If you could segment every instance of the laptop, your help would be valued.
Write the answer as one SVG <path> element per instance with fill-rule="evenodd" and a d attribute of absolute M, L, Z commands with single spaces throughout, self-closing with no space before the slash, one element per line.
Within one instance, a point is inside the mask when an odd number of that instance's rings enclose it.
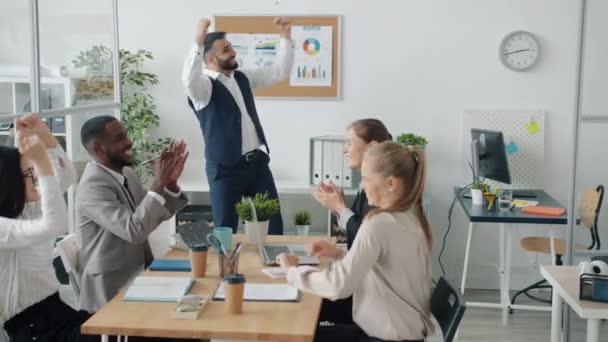
<path fill-rule="evenodd" d="M 299 265 L 317 265 L 321 262 L 318 257 L 312 256 L 307 255 L 304 244 L 268 244 L 264 245 L 260 245 L 259 250 L 262 261 L 264 265 L 274 266 L 278 265 L 276 258 L 279 254 L 283 253 L 292 254 L 298 256 L 299 260 Z"/>

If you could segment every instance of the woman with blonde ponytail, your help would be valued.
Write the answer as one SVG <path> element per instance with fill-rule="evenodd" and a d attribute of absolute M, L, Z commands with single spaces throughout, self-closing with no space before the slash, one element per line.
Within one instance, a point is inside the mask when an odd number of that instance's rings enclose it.
<path fill-rule="evenodd" d="M 430 258 L 432 243 L 431 229 L 422 207 L 426 170 L 426 160 L 423 150 L 390 142 L 384 142 L 369 148 L 364 156 L 362 166 L 362 184 L 371 206 L 375 207 L 365 218 L 350 249 L 346 253 L 325 241 L 316 241 L 309 246 L 310 254 L 328 256 L 334 259 L 324 270 L 305 266 L 297 266 L 297 257 L 283 254 L 278 257 L 281 265 L 287 269 L 287 279 L 290 284 L 302 290 L 333 300 L 353 296 L 353 307 L 352 314 L 355 325 L 347 326 L 337 325 L 317 330 L 316 341 L 332 340 L 405 341 L 422 341 L 434 330 L 430 318 L 431 270 Z"/>

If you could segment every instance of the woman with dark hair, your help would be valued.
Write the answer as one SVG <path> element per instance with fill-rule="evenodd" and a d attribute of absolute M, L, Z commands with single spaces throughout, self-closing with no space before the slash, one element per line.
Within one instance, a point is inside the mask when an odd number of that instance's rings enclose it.
<path fill-rule="evenodd" d="M 68 231 L 68 218 L 63 193 L 75 181 L 75 172 L 65 153 L 46 126 L 37 116 L 28 115 L 17 120 L 17 141 L 19 148 L 0 146 L 0 319 L 12 342 L 29 341 L 97 341 L 100 337 L 80 335 L 80 326 L 89 315 L 84 312 L 77 312 L 60 300 L 58 293 L 59 286 L 52 267 L 54 242 L 56 237 Z"/>
<path fill-rule="evenodd" d="M 339 220 L 338 225 L 346 230 L 347 234 L 347 243 L 349 249 L 351 247 L 361 224 L 363 217 L 372 209 L 369 205 L 365 191 L 360 189 L 351 208 L 346 207 L 343 192 L 331 181 L 328 183 L 321 183 L 319 189 L 313 192 L 313 196 L 320 204 L 329 209 L 338 216 Z M 356 170 L 360 170 L 363 157 L 368 148 L 384 141 L 392 140 L 392 137 L 383 123 L 377 119 L 368 118 L 359 120 L 354 122 L 347 128 L 346 141 L 344 152 L 346 161 L 351 169 Z"/>
<path fill-rule="evenodd" d="M 301 290 L 333 300 L 353 296 L 352 324 L 338 324 L 328 329 L 317 329 L 316 341 L 422 341 L 433 332 L 433 325 L 430 319 L 432 231 L 423 208 L 423 197 L 426 172 L 426 158 L 423 150 L 416 147 L 408 147 L 392 142 L 384 142 L 369 148 L 364 157 L 362 165 L 362 183 L 368 197 L 369 204 L 375 207 L 365 218 L 351 248 L 346 252 L 324 240 L 313 242 L 309 247 L 312 255 L 323 255 L 334 259 L 323 269 L 299 266 L 297 256 L 282 254 L 278 257 L 281 266 L 287 269 L 287 282 Z"/>

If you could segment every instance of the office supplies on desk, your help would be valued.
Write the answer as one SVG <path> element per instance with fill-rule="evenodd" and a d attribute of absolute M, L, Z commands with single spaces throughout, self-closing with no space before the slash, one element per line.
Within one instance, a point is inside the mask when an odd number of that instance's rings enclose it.
<path fill-rule="evenodd" d="M 213 228 L 209 226 L 208 222 L 205 220 L 200 220 L 194 222 L 177 226 L 176 230 L 188 247 L 202 243 L 206 243 L 206 239 L 207 235 L 213 232 Z"/>
<path fill-rule="evenodd" d="M 212 232 L 207 235 L 206 238 L 207 243 L 213 246 L 216 252 L 220 252 L 222 249 L 222 245 L 226 252 L 232 248 L 232 237 L 233 233 L 232 228 L 228 227 L 214 227 Z"/>
<path fill-rule="evenodd" d="M 138 276 L 129 287 L 123 298 L 124 301 L 137 301 L 160 302 L 174 302 L 188 293 L 194 283 L 193 279 L 189 277 L 158 277 Z"/>
<path fill-rule="evenodd" d="M 286 284 L 272 284 L 250 283 L 246 283 L 244 293 L 244 301 L 254 301 L 271 302 L 275 301 L 286 302 L 297 302 L 299 299 L 299 293 L 297 289 Z M 224 292 L 225 282 L 221 282 L 213 295 L 213 300 L 218 301 L 223 301 L 225 297 Z"/>
<path fill-rule="evenodd" d="M 261 271 L 268 276 L 273 279 L 277 279 L 286 278 L 286 270 L 280 267 L 271 267 L 269 268 L 263 268 Z"/>
<path fill-rule="evenodd" d="M 178 300 L 178 304 L 173 311 L 171 317 L 175 319 L 195 320 L 199 318 L 202 312 L 207 306 L 210 300 L 210 295 L 190 295 L 182 297 Z"/>
<path fill-rule="evenodd" d="M 579 300 L 585 300 L 599 302 L 603 302 L 608 303 L 608 276 L 604 275 L 596 274 L 585 274 L 580 275 L 579 290 Z"/>
<path fill-rule="evenodd" d="M 182 272 L 191 272 L 191 264 L 189 260 L 160 259 L 154 259 L 154 261 L 150 264 L 149 269 L 151 271 L 161 271 Z"/>
<path fill-rule="evenodd" d="M 539 202 L 537 201 L 526 200 L 518 199 L 513 199 L 512 204 L 513 206 L 517 208 L 521 208 L 538 205 Z"/>
<path fill-rule="evenodd" d="M 520 210 L 524 213 L 540 215 L 559 216 L 565 213 L 566 209 L 562 207 L 539 206 L 532 206 L 528 207 L 525 207 Z"/>
<path fill-rule="evenodd" d="M 299 265 L 317 265 L 321 262 L 318 257 L 312 256 L 307 255 L 304 244 L 269 244 L 265 245 L 260 245 L 259 250 L 262 261 L 264 265 L 278 265 L 276 258 L 280 254 L 284 253 L 288 254 L 292 254 L 298 256 L 298 261 Z"/>

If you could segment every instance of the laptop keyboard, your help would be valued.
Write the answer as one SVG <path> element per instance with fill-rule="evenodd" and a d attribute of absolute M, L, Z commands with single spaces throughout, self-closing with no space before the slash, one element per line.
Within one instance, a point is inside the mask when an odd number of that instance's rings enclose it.
<path fill-rule="evenodd" d="M 264 248 L 268 256 L 270 261 L 274 261 L 278 255 L 282 253 L 286 253 L 289 254 L 290 252 L 289 248 L 286 246 L 270 246 L 266 245 L 268 246 L 264 246 Z"/>
<path fill-rule="evenodd" d="M 181 225 L 176 227 L 176 230 L 188 247 L 190 247 L 196 244 L 208 244 L 206 239 L 207 235 L 213 233 L 213 229 L 206 220 L 200 220 L 190 223 Z"/>

